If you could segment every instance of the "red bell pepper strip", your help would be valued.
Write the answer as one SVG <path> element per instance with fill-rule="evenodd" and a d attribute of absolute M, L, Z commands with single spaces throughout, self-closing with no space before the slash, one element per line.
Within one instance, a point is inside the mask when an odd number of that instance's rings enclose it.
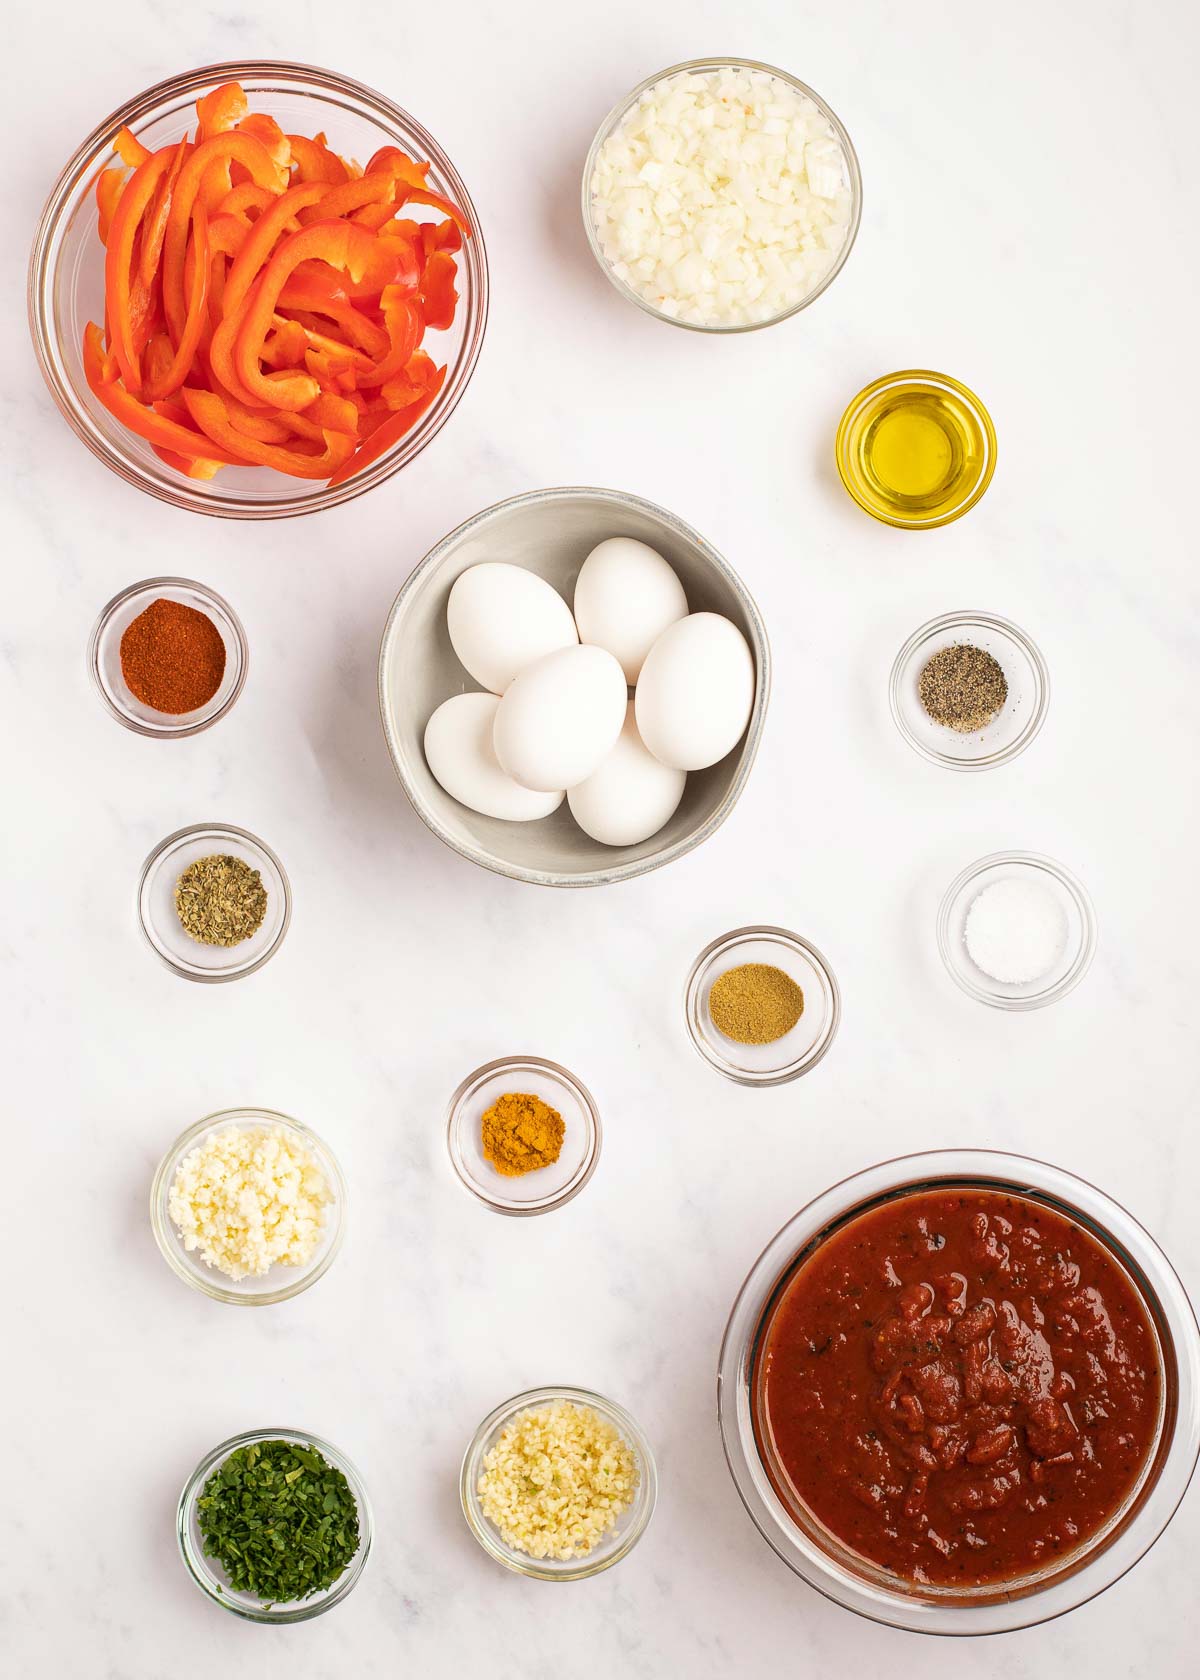
<path fill-rule="evenodd" d="M 374 239 L 366 231 L 346 221 L 320 221 L 286 238 L 266 263 L 247 300 L 234 351 L 237 374 L 244 387 L 262 404 L 295 411 L 302 410 L 319 395 L 319 388 L 310 376 L 298 373 L 262 374 L 258 361 L 282 288 L 296 265 L 310 258 L 319 258 L 335 268 L 348 270 L 353 278 L 360 278 L 369 261 Z"/>
<path fill-rule="evenodd" d="M 113 350 L 127 389 L 135 396 L 140 387 L 141 376 L 134 336 L 134 317 L 132 293 L 136 236 L 159 183 L 170 165 L 175 148 L 167 146 L 138 166 L 122 194 L 111 223 L 105 265 L 105 290 L 107 315 Z"/>
<path fill-rule="evenodd" d="M 135 169 L 147 161 L 154 154 L 141 143 L 127 126 L 123 126 L 114 137 L 113 146 L 125 165 Z"/>
<path fill-rule="evenodd" d="M 390 200 L 394 193 L 394 182 L 390 175 L 380 172 L 366 175 L 333 187 L 328 187 L 315 209 L 307 217 L 301 216 L 302 221 L 325 221 L 345 216 L 369 204 L 383 203 Z"/>
<path fill-rule="evenodd" d="M 216 214 L 235 214 L 246 219 L 248 211 L 253 210 L 260 214 L 277 201 L 277 195 L 268 189 L 259 186 L 252 181 L 246 181 L 231 189 L 216 207 Z"/>
<path fill-rule="evenodd" d="M 425 223 L 420 225 L 421 238 L 426 258 L 437 250 L 456 252 L 462 248 L 462 231 L 453 219 L 449 218 L 440 223 Z"/>
<path fill-rule="evenodd" d="M 344 433 L 329 431 L 323 434 L 324 448 L 320 455 L 312 455 L 255 440 L 235 430 L 221 397 L 211 393 L 185 388 L 183 396 L 193 420 L 214 443 L 230 451 L 241 450 L 247 462 L 270 467 L 294 477 L 318 479 L 327 478 L 349 459 L 354 450 L 354 438 Z"/>
<path fill-rule="evenodd" d="M 262 359 L 269 366 L 275 369 L 297 367 L 303 362 L 308 345 L 308 338 L 304 327 L 298 322 L 276 317 L 278 324 L 263 342 Z"/>
<path fill-rule="evenodd" d="M 297 179 L 302 182 L 320 181 L 333 185 L 344 183 L 350 176 L 344 162 L 327 148 L 320 137 L 309 138 L 296 135 L 289 135 L 292 161 L 297 166 Z"/>
<path fill-rule="evenodd" d="M 175 348 L 175 353 L 170 365 L 159 378 L 147 385 L 148 400 L 155 401 L 164 398 L 183 385 L 192 368 L 207 318 L 207 298 L 210 275 L 210 260 L 207 217 L 202 205 L 198 202 L 194 205 L 192 221 L 193 237 L 189 252 L 191 279 L 184 328 Z"/>
<path fill-rule="evenodd" d="M 147 288 L 152 286 L 160 261 L 173 190 L 189 147 L 186 137 L 179 143 L 170 165 L 159 186 L 142 226 L 141 247 L 138 269 L 140 279 Z"/>
<path fill-rule="evenodd" d="M 388 451 L 423 415 L 435 399 L 443 383 L 447 369 L 444 365 L 419 399 L 406 408 L 397 411 L 379 425 L 346 463 L 333 472 L 329 480 L 329 487 L 334 488 L 364 469 Z"/>
<path fill-rule="evenodd" d="M 420 292 L 426 326 L 438 329 L 448 329 L 452 323 L 458 295 L 454 283 L 457 270 L 453 256 L 439 249 L 430 255 L 423 273 Z"/>
<path fill-rule="evenodd" d="M 84 372 L 89 388 L 106 409 L 127 428 L 154 445 L 189 458 L 215 459 L 230 464 L 240 464 L 240 458 L 231 451 L 223 450 L 209 439 L 144 405 L 126 391 L 116 378 L 114 361 L 105 355 L 100 327 L 89 322 L 85 329 L 84 352 Z"/>
<path fill-rule="evenodd" d="M 102 244 L 107 245 L 111 223 L 126 181 L 127 171 L 122 167 L 113 167 L 101 171 L 95 181 L 95 193 L 98 215 L 98 232 Z"/>
<path fill-rule="evenodd" d="M 191 479 L 202 480 L 211 480 L 221 468 L 222 463 L 216 460 L 199 457 L 189 458 L 168 450 L 157 445 L 152 445 L 154 452 L 167 465 Z"/>
<path fill-rule="evenodd" d="M 204 140 L 235 128 L 246 116 L 248 109 L 247 97 L 239 82 L 230 82 L 216 87 L 197 101 L 196 108 L 199 124 L 199 139 Z"/>
<path fill-rule="evenodd" d="M 406 366 L 419 344 L 423 326 L 422 313 L 416 303 L 399 288 L 389 287 L 382 293 L 381 304 L 388 337 L 388 350 L 370 370 L 360 375 L 359 386 L 381 386 L 398 375 Z"/>
<path fill-rule="evenodd" d="M 164 309 L 169 327 L 176 342 L 182 333 L 186 314 L 184 294 L 183 266 L 192 209 L 207 171 L 215 164 L 235 159 L 245 166 L 256 185 L 281 192 L 286 185 L 286 173 L 276 164 L 260 141 L 252 135 L 232 131 L 218 134 L 196 146 L 184 165 L 173 194 L 163 250 L 162 283 Z"/>
<path fill-rule="evenodd" d="M 252 113 L 239 121 L 238 132 L 252 134 L 261 141 L 276 163 L 285 168 L 291 164 L 292 152 L 290 140 L 275 120 L 265 113 Z"/>

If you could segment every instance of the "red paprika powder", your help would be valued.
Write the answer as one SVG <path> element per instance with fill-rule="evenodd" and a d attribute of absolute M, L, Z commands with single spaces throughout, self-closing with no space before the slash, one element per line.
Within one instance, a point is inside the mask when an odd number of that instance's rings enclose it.
<path fill-rule="evenodd" d="M 190 712 L 206 704 L 219 689 L 225 671 L 226 655 L 225 643 L 216 625 L 205 613 L 177 601 L 161 598 L 154 601 L 128 625 L 120 641 L 120 658 L 123 677 L 132 694 L 151 710 L 174 715 Z"/>

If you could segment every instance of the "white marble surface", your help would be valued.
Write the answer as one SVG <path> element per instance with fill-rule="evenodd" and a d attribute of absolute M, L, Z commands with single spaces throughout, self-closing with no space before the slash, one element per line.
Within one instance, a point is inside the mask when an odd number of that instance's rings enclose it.
<path fill-rule="evenodd" d="M 761 1243 L 812 1193 L 889 1152 L 946 1144 L 993 1145 L 1052 1157 L 1118 1193 L 1200 1287 L 1194 1034 L 1197 987 L 1194 467 L 1196 208 L 1192 83 L 1200 32 L 1189 0 L 822 5 L 723 0 L 418 7 L 133 0 L 106 13 L 72 0 L 23 10 L 7 27 L 3 431 L 7 587 L 0 633 L 5 728 L 5 1354 L 0 1403 L 9 1425 L 0 1525 L 0 1639 L 7 1674 L 88 1677 L 598 1676 L 843 1675 L 918 1663 L 926 1676 L 1181 1676 L 1195 1670 L 1200 1495 L 1125 1583 L 1058 1625 L 954 1648 L 855 1621 L 792 1577 L 758 1539 L 725 1474 L 714 1418 L 715 1353 L 733 1294 Z M 70 435 L 43 389 L 18 315 L 25 249 L 45 190 L 79 137 L 132 91 L 190 65 L 258 53 L 331 65 L 379 86 L 432 127 L 463 172 L 483 216 L 495 282 L 490 334 L 469 396 L 435 445 L 396 481 L 333 515 L 265 527 L 219 525 L 162 507 L 111 477 Z M 674 868 L 612 892 L 553 896 L 472 870 L 423 830 L 392 775 L 375 710 L 375 655 L 386 608 L 413 563 L 460 518 L 512 492 L 572 481 L 628 488 L 680 512 L 723 549 L 757 595 L 772 634 L 778 680 L 750 790 L 720 836 Z M 769 333 L 719 343 L 666 329 L 621 302 L 592 267 L 577 216 L 577 172 L 594 126 L 617 95 L 655 68 L 699 52 L 741 51 L 789 67 L 826 94 L 858 142 L 866 185 L 866 219 L 847 271 L 812 311 Z M 254 1313 L 218 1306 L 183 1288 L 158 1258 L 146 1219 L 146 1189 L 160 1151 L 195 1116 L 245 1102 L 290 1110 L 329 1136 L 351 1179 L 349 1241 L 328 1279 L 295 1303 Z M 481 1414 L 516 1389 L 556 1379 L 592 1385 L 629 1404 L 659 1448 L 662 1503 L 640 1550 L 607 1577 L 562 1591 L 507 1576 L 479 1553 L 456 1506 L 458 1457 Z M 186 1580 L 171 1534 L 177 1489 L 203 1451 L 236 1429 L 271 1422 L 308 1426 L 342 1444 L 365 1471 L 379 1518 L 376 1555 L 348 1604 L 313 1624 L 268 1631 L 222 1616 Z M 236 604 L 252 642 L 251 680 L 231 718 L 200 738 L 162 747 L 117 728 L 90 691 L 82 657 L 96 611 L 120 586 L 164 567 L 206 580 Z M 830 460 L 840 408 L 870 376 L 913 363 L 951 370 L 982 392 L 998 424 L 1001 464 L 985 502 L 958 527 L 912 536 L 871 523 L 840 491 Z M 940 971 L 932 924 L 942 885 L 973 856 L 1006 845 L 1049 851 L 1079 871 L 1098 903 L 1102 944 L 1088 982 L 1062 1006 L 1023 1018 L 979 1008 Z M 1055 694 L 1044 735 L 1016 765 L 976 778 L 926 766 L 895 735 L 884 693 L 893 651 L 926 616 L 981 605 L 1026 625 L 1048 655 Z M 842 1036 L 819 1071 L 789 1089 L 747 1092 L 718 1080 L 684 1040 L 679 993 L 693 954 L 718 931 L 758 918 L 794 926 L 827 951 L 845 989 Z M 504 1222 L 473 1204 L 451 1178 L 441 1126 L 446 1097 L 470 1067 L 513 1049 L 561 1059 L 595 1089 L 606 1121 L 605 1155 L 586 1194 L 552 1218 Z M 162 834 L 205 816 L 247 825 L 280 850 L 296 889 L 295 924 L 278 959 L 248 982 L 209 989 L 175 980 L 141 947 L 131 912 L 138 865 Z"/>

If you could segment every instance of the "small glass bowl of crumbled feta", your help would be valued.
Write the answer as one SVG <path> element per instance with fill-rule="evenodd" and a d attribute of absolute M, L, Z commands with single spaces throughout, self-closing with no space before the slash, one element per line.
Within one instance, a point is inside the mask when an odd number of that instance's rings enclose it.
<path fill-rule="evenodd" d="M 608 115 L 594 139 L 582 176 L 583 219 L 591 247 L 603 271 L 621 294 L 655 317 L 701 332 L 742 332 L 773 324 L 806 307 L 829 286 L 849 256 L 861 219 L 861 176 L 853 145 L 839 118 L 812 89 L 779 69 L 752 61 L 707 58 L 683 63 L 648 78 Z"/>
<path fill-rule="evenodd" d="M 150 1198 L 151 1223 L 160 1251 L 177 1277 L 214 1299 L 232 1304 L 258 1306 L 287 1300 L 311 1286 L 329 1269 L 341 1246 L 345 1226 L 346 1186 L 340 1167 L 327 1145 L 309 1128 L 284 1114 L 255 1107 L 216 1112 L 186 1129 L 166 1153 L 155 1175 Z"/>

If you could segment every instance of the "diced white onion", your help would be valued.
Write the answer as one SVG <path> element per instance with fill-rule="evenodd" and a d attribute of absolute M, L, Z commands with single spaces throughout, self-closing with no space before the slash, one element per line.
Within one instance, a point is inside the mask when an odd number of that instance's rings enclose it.
<path fill-rule="evenodd" d="M 682 71 L 647 90 L 600 149 L 591 185 L 593 220 L 602 252 L 617 277 L 669 317 L 707 326 L 735 325 L 768 320 L 806 298 L 833 268 L 848 235 L 852 207 L 847 160 L 836 132 L 814 101 L 762 71 L 723 70 L 697 74 Z"/>

